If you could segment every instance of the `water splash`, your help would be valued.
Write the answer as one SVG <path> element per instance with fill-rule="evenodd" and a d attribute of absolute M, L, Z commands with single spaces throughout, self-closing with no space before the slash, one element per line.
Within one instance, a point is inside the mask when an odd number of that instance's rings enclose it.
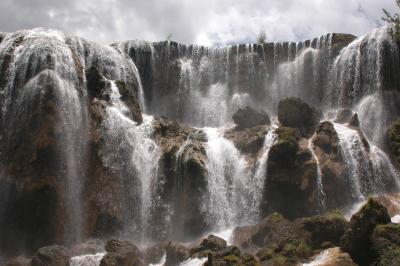
<path fill-rule="evenodd" d="M 105 254 L 106 253 L 96 253 L 98 254 L 93 254 L 77 256 L 71 258 L 70 262 L 70 266 L 99 266 L 101 261 Z"/>

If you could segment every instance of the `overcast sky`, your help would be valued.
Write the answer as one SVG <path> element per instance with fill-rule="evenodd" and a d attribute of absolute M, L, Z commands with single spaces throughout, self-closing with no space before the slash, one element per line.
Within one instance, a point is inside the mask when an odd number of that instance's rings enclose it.
<path fill-rule="evenodd" d="M 45 27 L 59 29 L 81 36 L 87 39 L 104 43 L 110 43 L 121 40 L 140 39 L 152 41 L 166 39 L 167 35 L 172 33 L 172 39 L 184 43 L 194 43 L 208 45 L 249 42 L 254 41 L 258 32 L 264 27 L 270 41 L 295 41 L 307 39 L 331 32 L 341 32 L 350 33 L 360 36 L 381 25 L 382 7 L 392 12 L 397 11 L 395 0 L 236 0 L 232 1 L 224 0 L 0 0 L 0 31 L 12 31 L 37 27 Z"/>

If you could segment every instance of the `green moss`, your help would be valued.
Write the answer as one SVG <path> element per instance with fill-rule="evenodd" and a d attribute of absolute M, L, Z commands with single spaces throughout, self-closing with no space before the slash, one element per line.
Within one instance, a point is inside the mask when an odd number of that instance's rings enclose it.
<path fill-rule="evenodd" d="M 115 83 L 117 87 L 121 96 L 121 99 L 126 100 L 131 97 L 131 95 L 128 89 L 127 88 L 126 83 L 120 80 L 115 81 Z"/>
<path fill-rule="evenodd" d="M 276 266 L 284 266 L 288 265 L 288 259 L 285 257 L 280 255 L 276 255 L 278 256 L 273 257 L 271 261 L 271 265 Z"/>
<path fill-rule="evenodd" d="M 400 265 L 400 247 L 396 246 L 389 246 L 378 259 L 374 265 L 379 266 L 385 266 Z"/>
<path fill-rule="evenodd" d="M 333 209 L 335 210 L 331 210 L 325 214 L 326 217 L 330 219 L 345 219 L 345 218 L 342 212 L 338 209 Z"/>
<path fill-rule="evenodd" d="M 223 257 L 224 261 L 231 262 L 229 263 L 237 262 L 239 261 L 239 257 L 238 257 L 233 254 L 231 254 Z"/>
<path fill-rule="evenodd" d="M 392 125 L 389 129 L 388 136 L 389 134 L 389 139 L 391 148 L 393 152 L 397 158 L 400 163 L 400 118 L 398 118 Z"/>
<path fill-rule="evenodd" d="M 276 134 L 277 134 L 279 138 L 278 143 L 288 142 L 293 143 L 297 145 L 297 141 L 299 140 L 299 137 L 297 132 L 296 129 L 289 127 L 281 127 L 276 130 Z"/>

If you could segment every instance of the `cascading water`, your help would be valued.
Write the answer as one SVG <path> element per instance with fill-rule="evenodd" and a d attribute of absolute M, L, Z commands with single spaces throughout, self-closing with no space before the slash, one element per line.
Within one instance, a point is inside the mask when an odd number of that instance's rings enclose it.
<path fill-rule="evenodd" d="M 318 157 L 315 153 L 314 146 L 314 141 L 315 135 L 308 140 L 308 148 L 311 152 L 313 156 L 317 163 L 317 175 L 318 195 L 318 200 L 320 207 L 320 211 L 322 214 L 325 210 L 326 209 L 325 198 L 326 197 L 324 192 L 322 180 L 322 173 L 320 163 Z"/>
<path fill-rule="evenodd" d="M 247 161 L 236 148 L 233 143 L 223 137 L 222 133 L 216 128 L 205 128 L 204 130 L 208 139 L 206 150 L 208 160 L 207 164 L 208 178 L 208 193 L 206 202 L 204 204 L 204 210 L 207 214 L 208 222 L 213 225 L 214 229 L 218 230 L 241 224 L 250 224 L 256 222 L 260 217 L 260 207 L 264 182 L 266 175 L 266 166 L 269 150 L 277 140 L 277 137 L 273 130 L 266 135 L 262 155 L 257 161 L 255 171 L 253 172 Z"/>
<path fill-rule="evenodd" d="M 369 144 L 362 140 L 358 131 L 347 127 L 347 126 L 335 123 L 334 126 L 339 138 L 339 147 L 345 161 L 348 175 L 353 193 L 354 201 L 356 202 L 363 201 L 365 197 L 371 194 L 378 194 L 384 192 L 385 183 L 392 182 L 398 186 L 398 180 L 399 176 L 386 154 L 373 144 Z"/>
<path fill-rule="evenodd" d="M 110 88 L 111 107 L 107 107 L 107 114 L 102 126 L 105 140 L 104 148 L 100 152 L 104 165 L 118 176 L 126 189 L 127 194 L 125 200 L 121 199 L 124 210 L 124 214 L 125 234 L 134 239 L 144 237 L 143 232 L 146 233 L 146 224 L 148 223 L 152 191 L 151 184 L 156 177 L 158 161 L 160 154 L 156 143 L 151 139 L 152 131 L 152 117 L 144 115 L 144 119 L 142 124 L 138 125 L 126 115 L 129 110 L 125 104 L 120 99 L 121 96 L 115 83 L 112 80 Z"/>

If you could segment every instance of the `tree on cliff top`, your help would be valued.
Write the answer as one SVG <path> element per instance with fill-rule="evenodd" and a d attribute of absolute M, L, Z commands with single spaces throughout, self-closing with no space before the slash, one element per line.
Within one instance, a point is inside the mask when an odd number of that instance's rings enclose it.
<path fill-rule="evenodd" d="M 391 31 L 393 37 L 396 41 L 400 41 L 400 15 L 399 13 L 391 14 L 385 9 L 383 9 L 384 15 L 382 18 L 382 20 L 394 25 L 394 27 Z M 396 0 L 396 3 L 399 8 L 400 8 L 400 0 Z"/>
<path fill-rule="evenodd" d="M 266 43 L 267 41 L 267 35 L 265 29 L 261 29 L 261 30 L 258 35 L 256 40 L 257 44 L 262 45 Z"/>

